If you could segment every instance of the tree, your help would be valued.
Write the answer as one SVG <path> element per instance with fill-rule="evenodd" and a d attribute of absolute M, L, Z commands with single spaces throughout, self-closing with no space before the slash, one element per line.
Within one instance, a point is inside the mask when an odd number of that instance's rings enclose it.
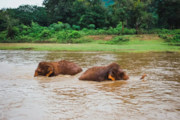
<path fill-rule="evenodd" d="M 112 11 L 112 14 L 115 15 L 113 16 L 117 18 L 117 20 L 122 22 L 122 33 L 124 30 L 124 24 L 123 24 L 127 19 L 129 16 L 129 7 L 130 3 L 129 5 L 130 1 L 128 0 L 114 0 L 114 4 L 110 6 Z"/>
<path fill-rule="evenodd" d="M 129 22 L 132 24 L 130 25 L 136 28 L 136 34 L 138 34 L 139 28 L 142 26 L 140 25 L 146 24 L 148 27 L 149 30 L 149 24 L 152 23 L 152 22 L 154 18 L 152 14 L 153 14 L 152 11 L 151 12 L 149 8 L 152 6 L 150 6 L 153 1 L 154 0 L 131 0 L 130 5 L 131 3 L 130 8 L 130 17 Z"/>
<path fill-rule="evenodd" d="M 8 37 L 12 37 L 10 38 L 14 37 L 16 31 L 18 31 L 17 28 L 14 28 L 15 24 L 16 26 L 17 24 L 19 21 L 19 20 L 12 18 L 7 14 L 4 16 L 4 19 L 5 23 L 4 23 L 7 28 L 8 33 L 7 36 Z"/>
<path fill-rule="evenodd" d="M 64 23 L 68 23 L 68 21 L 72 18 L 70 17 L 74 8 L 73 7 L 73 3 L 77 0 L 44 0 L 43 2 L 43 6 L 44 5 L 49 18 L 49 22 L 52 23 L 58 23 L 56 22 L 60 21 Z"/>
<path fill-rule="evenodd" d="M 93 24 L 97 27 L 95 28 L 103 28 L 106 24 L 106 14 L 108 14 L 108 13 L 107 9 L 103 6 L 101 0 L 86 0 L 86 2 L 84 2 L 84 3 L 86 7 L 85 11 L 80 18 L 79 22 L 78 23 L 83 27 L 87 27 L 91 24 Z"/>
<path fill-rule="evenodd" d="M 44 0 L 43 4 L 44 4 L 49 17 L 49 22 L 51 23 L 60 21 L 64 23 L 68 23 L 71 25 L 79 25 L 82 27 L 86 27 L 90 24 L 95 24 L 96 27 L 103 27 L 105 22 L 105 14 L 103 13 L 107 12 L 104 6 L 102 6 L 102 1 L 100 0 L 67 0 L 69 1 L 61 0 Z"/>
<path fill-rule="evenodd" d="M 158 16 L 160 21 L 164 23 L 164 25 L 167 24 L 170 30 L 171 29 L 176 28 L 176 29 L 180 28 L 180 21 L 179 23 L 180 19 L 180 0 L 167 0 L 163 1 L 161 0 L 157 0 L 157 5 L 158 3 L 157 10 Z"/>
<path fill-rule="evenodd" d="M 138 34 L 138 30 L 140 25 L 141 25 L 144 18 L 143 19 L 143 15 L 147 14 L 145 12 L 145 4 L 139 0 L 136 1 L 136 0 L 132 2 L 133 6 L 132 4 L 131 11 L 131 18 L 135 25 L 136 30 L 136 34 Z"/>
<path fill-rule="evenodd" d="M 0 11 L 0 31 L 4 31 L 6 28 L 4 18 L 5 11 L 3 9 L 1 10 Z"/>
<path fill-rule="evenodd" d="M 39 24 L 43 26 L 47 26 L 48 25 L 47 22 L 47 15 L 44 7 L 40 7 L 35 5 L 22 5 L 20 6 L 16 9 L 9 9 L 10 13 L 10 14 L 12 17 L 20 20 L 20 23 L 27 25 L 30 25 L 31 23 L 31 21 L 37 22 Z"/>

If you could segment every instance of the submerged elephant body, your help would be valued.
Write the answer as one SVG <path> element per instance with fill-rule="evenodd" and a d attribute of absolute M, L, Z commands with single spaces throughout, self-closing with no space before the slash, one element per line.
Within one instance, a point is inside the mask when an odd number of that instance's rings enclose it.
<path fill-rule="evenodd" d="M 69 75 L 74 75 L 82 71 L 82 68 L 72 62 L 64 60 L 56 62 L 40 62 L 36 70 L 35 71 L 34 77 L 38 76 L 39 75 L 51 77 L 49 76 L 56 76 L 60 74 Z"/>
<path fill-rule="evenodd" d="M 126 75 L 126 74 L 120 67 L 117 63 L 113 63 L 107 66 L 105 66 L 93 67 L 84 72 L 79 78 L 79 80 L 85 80 L 100 81 L 104 81 L 109 79 L 114 81 L 115 80 L 123 80 L 121 79 L 125 80 L 129 79 L 128 75 Z"/>

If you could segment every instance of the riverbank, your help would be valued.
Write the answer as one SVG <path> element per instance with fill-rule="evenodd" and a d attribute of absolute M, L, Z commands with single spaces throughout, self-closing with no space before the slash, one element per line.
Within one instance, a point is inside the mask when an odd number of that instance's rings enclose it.
<path fill-rule="evenodd" d="M 170 45 L 162 39 L 156 36 L 140 36 L 130 35 L 132 36 L 127 36 L 130 40 L 126 42 L 122 42 L 122 44 L 115 45 L 105 44 L 104 42 L 108 40 L 100 36 L 93 36 L 93 41 L 89 43 L 73 44 L 69 44 L 49 43 L 0 43 L 0 49 L 3 50 L 26 50 L 45 51 L 106 51 L 125 52 L 168 52 L 180 52 L 180 46 L 174 46 Z M 92 36 L 88 36 L 91 37 L 92 39 Z M 107 35 L 106 38 L 108 37 Z M 110 38 L 109 41 L 111 40 Z"/>

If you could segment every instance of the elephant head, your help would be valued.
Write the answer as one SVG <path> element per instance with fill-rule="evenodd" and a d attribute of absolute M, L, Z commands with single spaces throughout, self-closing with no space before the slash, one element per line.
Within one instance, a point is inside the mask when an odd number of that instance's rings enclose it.
<path fill-rule="evenodd" d="M 110 79 L 114 81 L 115 80 L 128 80 L 129 78 L 127 74 L 123 71 L 117 63 L 113 63 L 109 65 L 108 66 L 109 70 L 108 75 L 108 79 Z"/>
<path fill-rule="evenodd" d="M 37 75 L 47 76 L 48 77 L 52 74 L 53 74 L 54 71 L 53 66 L 54 65 L 52 65 L 47 62 L 40 62 L 36 70 L 35 71 L 34 77 L 39 76 Z"/>
<path fill-rule="evenodd" d="M 118 68 L 120 69 L 116 69 L 112 68 L 111 70 L 110 68 L 108 75 L 108 79 L 110 79 L 114 81 L 117 80 L 128 80 L 129 78 L 127 74 L 123 71 L 121 70 L 123 69 Z"/>

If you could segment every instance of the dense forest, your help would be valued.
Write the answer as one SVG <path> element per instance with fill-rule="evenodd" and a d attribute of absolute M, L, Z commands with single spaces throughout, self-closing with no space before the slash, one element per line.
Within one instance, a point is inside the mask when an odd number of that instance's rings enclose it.
<path fill-rule="evenodd" d="M 44 0 L 42 7 L 34 5 L 22 5 L 17 8 L 4 8 L 0 10 L 0 42 L 31 42 L 42 41 L 49 38 L 53 37 L 57 37 L 57 42 L 63 42 L 63 40 L 69 40 L 72 38 L 78 38 L 84 35 L 91 35 L 106 34 L 113 35 L 136 34 L 175 34 L 175 37 L 171 39 L 180 39 L 180 21 L 180 0 Z M 162 37 L 167 38 L 162 35 Z"/>

